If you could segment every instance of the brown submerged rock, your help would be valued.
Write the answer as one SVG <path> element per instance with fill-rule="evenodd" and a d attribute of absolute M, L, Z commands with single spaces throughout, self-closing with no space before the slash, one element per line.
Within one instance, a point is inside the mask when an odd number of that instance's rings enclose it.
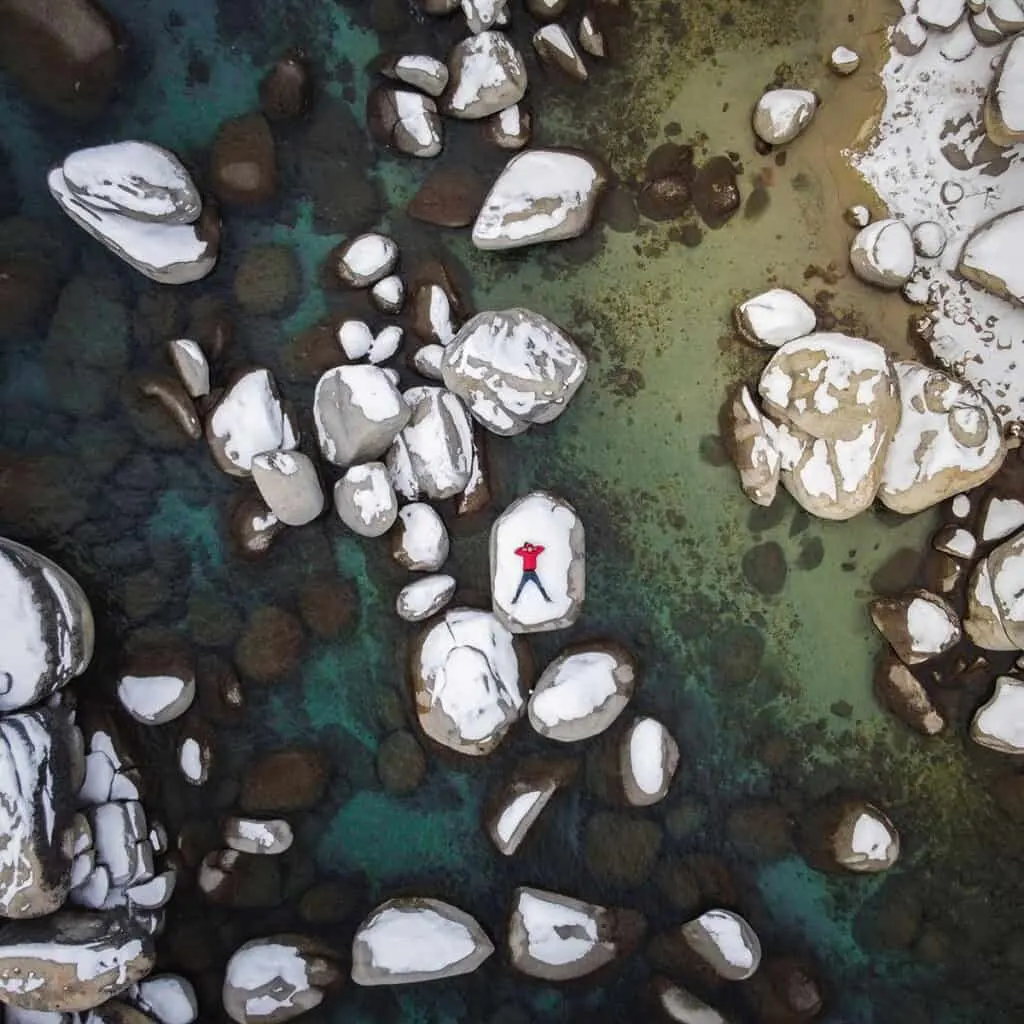
<path fill-rule="evenodd" d="M 654 821 L 611 812 L 598 812 L 588 820 L 585 835 L 585 855 L 589 869 L 596 878 L 605 883 L 626 888 L 632 888 L 643 884 L 654 868 L 662 842 L 661 829 Z"/>
<path fill-rule="evenodd" d="M 262 606 L 252 614 L 235 648 L 235 661 L 243 676 L 256 683 L 269 683 L 284 677 L 295 668 L 300 660 L 305 642 L 304 632 L 298 619 L 290 613 L 274 606 Z"/>
<path fill-rule="evenodd" d="M 259 558 L 266 554 L 276 537 L 288 528 L 273 515 L 259 496 L 254 494 L 241 497 L 233 507 L 230 516 L 230 534 L 235 550 L 245 558 Z"/>
<path fill-rule="evenodd" d="M 284 121 L 297 119 L 307 113 L 312 100 L 312 80 L 309 68 L 302 53 L 297 50 L 281 58 L 261 81 L 259 91 L 261 111 L 270 121 Z"/>
<path fill-rule="evenodd" d="M 691 198 L 690 182 L 683 174 L 673 173 L 647 182 L 640 191 L 637 203 L 641 215 L 655 221 L 669 220 L 682 216 L 690 206 Z"/>
<path fill-rule="evenodd" d="M 726 156 L 718 156 L 711 159 L 698 169 L 692 188 L 693 201 L 698 213 L 707 226 L 714 229 L 722 227 L 740 208 L 741 201 L 736 172 L 731 161 Z"/>
<path fill-rule="evenodd" d="M 312 577 L 304 582 L 299 592 L 299 607 L 302 618 L 308 628 L 318 637 L 328 640 L 336 638 L 350 629 L 358 619 L 359 609 L 359 595 L 355 584 L 350 580 L 328 576 Z"/>
<path fill-rule="evenodd" d="M 936 735 L 946 726 L 943 717 L 935 707 L 924 687 L 905 664 L 893 654 L 886 653 L 880 658 L 874 681 L 875 692 L 879 702 L 911 729 L 928 736 Z"/>
<path fill-rule="evenodd" d="M 101 8 L 89 0 L 4 0 L 0 10 L 0 66 L 12 76 L 31 98 L 59 113 L 84 118 L 99 114 L 113 93 L 122 58 L 114 24 Z"/>
<path fill-rule="evenodd" d="M 426 774 L 427 766 L 426 757 L 421 746 L 411 732 L 403 729 L 392 733 L 383 740 L 377 752 L 376 764 L 378 777 L 385 791 L 394 795 L 406 795 L 415 791 L 421 784 Z"/>
<path fill-rule="evenodd" d="M 277 185 L 275 144 L 266 118 L 261 114 L 248 114 L 225 121 L 220 128 L 214 142 L 211 157 L 211 185 L 216 195 L 226 203 L 244 205 L 264 203 L 274 196 Z"/>
<path fill-rule="evenodd" d="M 295 748 L 272 753 L 249 765 L 243 778 L 240 806 L 247 813 L 283 813 L 308 809 L 316 805 L 321 798 L 327 782 L 328 766 L 323 756 L 317 750 L 306 748 Z"/>
<path fill-rule="evenodd" d="M 8 260 L 0 259 L 0 338 L 10 337 L 23 330 L 29 328 L 52 299 L 54 291 L 54 283 L 48 268 L 37 260 L 28 257 Z"/>
<path fill-rule="evenodd" d="M 240 306 L 249 314 L 261 316 L 280 313 L 293 304 L 298 294 L 300 285 L 300 271 L 294 251 L 290 246 L 272 244 L 255 246 L 246 251 L 236 273 L 234 283 L 234 295 Z"/>
<path fill-rule="evenodd" d="M 487 192 L 487 185 L 474 170 L 463 167 L 441 167 L 432 172 L 408 205 L 407 212 L 412 218 L 441 227 L 456 228 L 468 226 L 473 223 L 482 205 Z"/>

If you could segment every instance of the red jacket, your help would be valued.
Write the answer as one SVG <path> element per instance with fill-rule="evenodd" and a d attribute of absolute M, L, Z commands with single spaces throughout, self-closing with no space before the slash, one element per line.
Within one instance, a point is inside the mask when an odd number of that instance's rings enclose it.
<path fill-rule="evenodd" d="M 536 571 L 538 559 L 541 553 L 545 550 L 543 546 L 539 546 L 535 545 L 529 548 L 524 545 L 515 550 L 515 554 L 523 560 L 523 572 Z"/>

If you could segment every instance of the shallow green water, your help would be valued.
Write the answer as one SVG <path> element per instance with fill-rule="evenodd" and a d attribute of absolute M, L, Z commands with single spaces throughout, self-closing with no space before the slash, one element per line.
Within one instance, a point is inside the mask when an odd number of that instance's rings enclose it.
<path fill-rule="evenodd" d="M 730 336 L 729 317 L 735 298 L 772 280 L 801 285 L 805 266 L 830 259 L 827 232 L 816 231 L 830 182 L 805 165 L 773 169 L 767 209 L 684 245 L 670 226 L 644 221 L 627 233 L 602 225 L 578 243 L 505 257 L 473 253 L 464 233 L 430 231 L 401 212 L 429 168 L 383 157 L 360 129 L 369 60 L 384 47 L 426 47 L 439 55 L 455 31 L 408 21 L 403 4 L 108 2 L 131 38 L 123 94 L 102 119 L 82 128 L 44 117 L 6 85 L 0 95 L 1 142 L 18 187 L 0 211 L 34 221 L 0 224 L 0 251 L 43 254 L 63 290 L 57 313 L 34 334 L 0 343 L 0 530 L 52 553 L 87 586 L 101 626 L 100 654 L 84 685 L 106 700 L 120 642 L 135 629 L 169 628 L 189 636 L 200 651 L 230 656 L 246 618 L 267 603 L 296 613 L 310 577 L 346 578 L 357 593 L 357 620 L 336 640 L 307 639 L 299 666 L 272 687 L 249 687 L 246 720 L 218 731 L 218 771 L 205 792 L 189 791 L 173 770 L 174 726 L 138 737 L 155 783 L 146 806 L 160 807 L 173 831 L 234 806 L 241 770 L 256 752 L 288 744 L 315 744 L 333 764 L 327 795 L 316 811 L 295 817 L 299 841 L 284 861 L 277 905 L 242 911 L 211 909 L 185 884 L 171 911 L 165 957 L 196 980 L 212 1017 L 223 959 L 246 937 L 309 926 L 297 917 L 297 900 L 314 880 L 344 879 L 357 894 L 349 918 L 319 931 L 342 948 L 372 901 L 401 892 L 439 894 L 466 908 L 499 938 L 513 887 L 527 882 L 645 911 L 655 935 L 718 900 L 743 910 L 771 953 L 811 956 L 826 986 L 829 1022 L 1013 1020 L 1024 1012 L 1012 980 L 1024 957 L 1015 933 L 1021 841 L 987 796 L 988 762 L 976 763 L 956 736 L 923 744 L 882 716 L 869 687 L 876 643 L 864 607 L 873 575 L 897 549 L 920 546 L 934 522 L 867 515 L 846 525 L 811 522 L 781 498 L 777 516 L 753 512 L 711 441 L 727 386 L 757 372 L 757 358 Z M 601 812 L 597 745 L 577 753 L 581 774 L 518 857 L 500 862 L 479 826 L 484 796 L 520 758 L 547 749 L 522 728 L 483 764 L 430 752 L 424 785 L 406 798 L 387 795 L 376 778 L 375 755 L 383 737 L 413 720 L 403 678 L 407 631 L 390 609 L 404 578 L 382 545 L 354 540 L 331 520 L 288 533 L 259 564 L 239 562 L 225 541 L 226 510 L 237 486 L 214 468 L 202 444 L 188 445 L 125 400 L 128 374 L 162 364 L 161 342 L 187 328 L 187 304 L 206 293 L 231 299 L 233 274 L 247 246 L 270 241 L 292 246 L 301 268 L 302 288 L 279 317 L 253 316 L 238 308 L 233 365 L 259 360 L 272 368 L 306 418 L 316 374 L 302 368 L 291 339 L 347 300 L 320 287 L 321 262 L 343 236 L 374 225 L 394 233 L 408 267 L 441 250 L 462 263 L 476 309 L 526 304 L 573 331 L 593 361 L 587 386 L 557 425 L 491 446 L 497 509 L 526 489 L 548 487 L 575 502 L 588 526 L 588 599 L 575 629 L 533 642 L 539 664 L 573 639 L 613 635 L 637 650 L 645 671 L 635 707 L 661 715 L 681 743 L 683 765 L 666 805 L 616 818 L 616 827 L 646 843 L 611 871 L 588 850 L 588 824 Z M 617 40 L 616 61 L 584 88 L 538 74 L 531 84 L 541 143 L 580 145 L 603 155 L 627 183 L 666 138 L 695 142 L 698 158 L 735 153 L 744 194 L 773 161 L 754 154 L 746 121 L 750 100 L 787 63 L 787 78 L 824 89 L 820 3 L 778 0 L 695 12 L 680 4 L 640 5 Z M 281 202 L 256 214 L 227 211 L 220 267 L 208 281 L 174 291 L 143 282 L 62 219 L 44 190 L 45 167 L 76 146 L 134 134 L 172 147 L 200 172 L 220 121 L 256 107 L 256 87 L 266 68 L 291 45 L 302 45 L 315 65 L 320 98 L 311 125 L 280 134 Z M 346 990 L 318 1014 L 333 1021 L 651 1020 L 642 995 L 650 971 L 664 968 L 655 945 L 595 981 L 557 988 L 517 980 L 497 956 L 473 977 L 402 992 Z M 797 823 L 818 799 L 839 787 L 878 800 L 902 829 L 902 864 L 882 879 L 824 877 L 763 836 L 738 838 L 729 814 L 756 799 Z M 452 570 L 467 597 L 484 592 L 488 517 L 454 524 Z M 787 575 L 778 594 L 752 587 L 744 556 L 766 543 L 781 548 Z M 442 160 L 501 166 L 456 126 Z M 740 1020 L 766 1020 L 737 989 L 707 993 Z M 310 194 L 309 166 L 325 160 L 330 185 Z M 738 670 L 727 656 L 744 643 L 755 652 Z M 686 887 L 711 857 L 714 882 Z M 376 34 L 389 10 L 400 31 Z M 142 586 L 141 573 L 157 573 L 161 587 Z"/>

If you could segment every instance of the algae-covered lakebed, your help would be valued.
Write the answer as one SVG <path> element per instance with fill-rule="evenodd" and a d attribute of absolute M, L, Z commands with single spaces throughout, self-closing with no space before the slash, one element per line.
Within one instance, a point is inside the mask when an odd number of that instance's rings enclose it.
<path fill-rule="evenodd" d="M 443 229 L 410 218 L 405 207 L 437 164 L 491 181 L 508 159 L 470 123 L 448 123 L 444 152 L 433 161 L 404 158 L 377 146 L 366 129 L 365 105 L 380 52 L 446 54 L 465 26 L 424 15 L 417 0 L 101 0 L 120 32 L 121 65 L 113 97 L 86 119 L 53 111 L 0 74 L 0 268 L 18 265 L 27 297 L 0 310 L 0 533 L 51 556 L 85 587 L 97 622 L 96 656 L 76 688 L 80 706 L 115 712 L 114 683 L 126 644 L 172 633 L 194 651 L 201 675 L 237 671 L 245 712 L 231 715 L 200 696 L 188 724 L 210 738 L 215 754 L 209 782 L 191 787 L 178 770 L 179 723 L 149 728 L 123 721 L 146 784 L 144 806 L 167 826 L 179 881 L 158 946 L 158 968 L 183 974 L 197 987 L 202 1019 L 221 1019 L 221 984 L 229 955 L 248 939 L 285 932 L 311 935 L 348 956 L 355 927 L 378 902 L 397 895 L 437 896 L 473 914 L 498 951 L 469 976 L 402 987 L 344 985 L 304 1018 L 351 1023 L 658 1021 L 649 983 L 655 974 L 682 982 L 732 1021 L 900 1024 L 1023 1020 L 1018 877 L 1024 849 L 1020 788 L 957 727 L 926 741 L 884 712 L 871 690 L 878 640 L 865 608 L 870 596 L 907 587 L 936 518 L 873 511 L 848 522 L 813 520 L 784 494 L 767 510 L 746 502 L 718 432 L 722 404 L 737 380 L 754 380 L 764 361 L 732 328 L 735 302 L 776 283 L 810 298 L 821 322 L 859 332 L 903 354 L 910 305 L 857 284 L 847 272 L 845 207 L 871 197 L 840 156 L 878 105 L 887 5 L 817 0 L 595 3 L 606 20 L 608 53 L 580 84 L 538 65 L 528 39 L 535 26 L 517 2 L 509 33 L 528 57 L 535 145 L 578 148 L 605 161 L 613 179 L 593 229 L 575 240 L 499 254 L 475 250 L 467 229 Z M 490 507 L 466 518 L 444 508 L 460 604 L 487 605 L 489 526 L 516 497 L 540 488 L 570 500 L 586 525 L 587 601 L 574 627 L 529 638 L 538 668 L 571 643 L 610 638 L 634 651 L 642 671 L 632 711 L 658 716 L 679 742 L 680 768 L 666 800 L 644 810 L 623 807 L 606 780 L 619 732 L 555 750 L 522 721 L 488 758 L 460 758 L 420 733 L 405 668 L 415 628 L 395 617 L 394 598 L 408 578 L 385 542 L 356 538 L 332 513 L 280 535 L 261 559 L 243 559 L 229 537 L 240 488 L 137 387 L 141 375 L 165 371 L 164 343 L 230 322 L 222 368 L 269 367 L 309 438 L 314 384 L 334 358 L 323 323 L 368 308 L 331 278 L 328 256 L 347 238 L 374 228 L 396 239 L 403 273 L 442 259 L 471 311 L 527 306 L 564 328 L 588 355 L 588 379 L 561 418 L 515 438 L 490 438 Z M 301 119 L 272 124 L 276 180 L 265 203 L 223 206 L 219 263 L 209 278 L 163 287 L 134 272 L 65 217 L 46 189 L 47 170 L 78 147 L 143 138 L 176 152 L 203 188 L 220 125 L 259 109 L 259 84 L 277 59 L 297 49 L 312 69 L 313 105 Z M 560 986 L 517 976 L 503 948 L 512 893 L 525 884 L 644 914 L 648 932 L 630 955 L 591 977 Z M 284 856 L 264 859 L 215 903 L 196 884 L 198 864 L 220 844 L 218 820 L 238 807 L 252 764 L 285 747 L 316 750 L 324 776 L 315 806 L 288 815 L 296 840 Z M 801 855 L 801 837 L 819 805 L 840 793 L 872 801 L 900 830 L 900 861 L 883 875 L 821 873 Z M 490 793 L 526 758 L 571 761 L 572 776 L 514 857 L 500 857 L 481 825 Z M 679 926 L 713 905 L 740 911 L 761 937 L 765 968 L 741 985 L 692 971 L 674 936 Z M 822 99 L 815 130 L 783 153 L 758 153 L 749 124 L 753 100 L 770 84 L 800 84 Z M 669 219 L 651 219 L 635 201 L 652 165 L 685 158 L 703 182 L 736 181 L 741 207 L 719 218 L 711 193 Z M 849 82 L 831 74 L 825 57 L 840 42 L 859 50 L 863 67 Z M 822 1005 L 795 1009 L 794 978 L 820 993 Z M 575 24 L 585 5 L 571 3 L 564 23 Z M 403 386 L 419 381 L 399 357 Z"/>

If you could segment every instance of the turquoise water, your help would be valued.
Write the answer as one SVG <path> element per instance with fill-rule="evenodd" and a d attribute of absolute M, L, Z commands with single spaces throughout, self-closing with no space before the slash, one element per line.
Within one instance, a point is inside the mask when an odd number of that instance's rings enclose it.
<path fill-rule="evenodd" d="M 205 791 L 189 790 L 173 769 L 174 726 L 136 736 L 154 790 L 146 800 L 171 826 L 208 833 L 216 815 L 235 806 L 243 767 L 262 752 L 293 744 L 319 748 L 333 769 L 323 801 L 293 818 L 299 839 L 259 909 L 210 908 L 185 881 L 171 910 L 163 958 L 195 980 L 212 1020 L 225 957 L 244 939 L 283 930 L 311 931 L 345 950 L 355 924 L 377 899 L 403 892 L 438 895 L 466 907 L 499 942 L 514 886 L 530 883 L 645 912 L 656 937 L 715 901 L 737 907 L 754 924 L 769 954 L 808 957 L 823 984 L 831 1023 L 1014 1021 L 1024 1013 L 1013 979 L 1024 955 L 1016 938 L 1021 837 L 987 795 L 996 767 L 970 753 L 956 735 L 926 744 L 900 731 L 876 708 L 869 688 L 874 641 L 863 607 L 874 574 L 897 549 L 919 547 L 933 520 L 812 523 L 783 501 L 776 516 L 753 513 L 716 457 L 717 410 L 729 382 L 756 371 L 756 358 L 729 338 L 728 313 L 737 296 L 772 275 L 792 281 L 826 249 L 813 226 L 829 202 L 826 172 L 797 153 L 775 183 L 766 213 L 736 218 L 692 247 L 652 221 L 622 233 L 601 224 L 588 238 L 542 252 L 496 257 L 473 253 L 465 234 L 424 228 L 401 211 L 429 169 L 380 154 L 361 128 L 370 59 L 387 47 L 446 49 L 456 30 L 411 20 L 405 3 L 107 2 L 130 36 L 122 92 L 101 118 L 83 127 L 41 113 L 2 81 L 0 151 L 16 185 L 0 196 L 0 257 L 27 254 L 48 266 L 52 297 L 32 329 L 0 340 L 0 529 L 53 555 L 85 584 L 98 614 L 100 650 L 81 692 L 107 703 L 121 642 L 139 629 L 170 629 L 188 636 L 199 652 L 230 658 L 253 612 L 270 604 L 304 621 L 303 589 L 311 579 L 346 580 L 355 591 L 353 621 L 326 640 L 304 623 L 302 652 L 285 677 L 269 686 L 249 685 L 243 722 L 217 728 L 217 770 Z M 442 250 L 458 262 L 476 309 L 524 303 L 572 330 L 592 357 L 590 380 L 568 413 L 550 428 L 491 446 L 496 509 L 532 487 L 552 488 L 577 504 L 589 531 L 587 612 L 575 629 L 532 642 L 538 665 L 574 640 L 610 635 L 631 645 L 644 667 L 637 708 L 663 717 L 684 753 L 678 779 L 665 805 L 643 812 L 610 812 L 601 793 L 600 742 L 577 752 L 578 781 L 552 805 L 530 843 L 509 862 L 495 855 L 479 824 L 485 797 L 520 758 L 550 751 L 524 727 L 482 764 L 427 751 L 425 779 L 406 797 L 384 791 L 375 766 L 382 739 L 413 724 L 403 665 L 409 633 L 391 611 L 404 577 L 382 544 L 354 540 L 330 519 L 283 535 L 263 562 L 243 563 L 226 543 L 227 512 L 238 487 L 132 395 L 131 374 L 163 366 L 162 341 L 187 330 L 193 300 L 213 295 L 227 303 L 238 328 L 227 366 L 265 362 L 306 418 L 315 377 L 292 340 L 347 300 L 320 285 L 323 259 L 347 235 L 375 225 L 396 235 L 407 268 Z M 716 4 L 711 18 L 671 3 L 639 9 L 617 38 L 617 60 L 583 89 L 538 74 L 532 84 L 542 143 L 583 145 L 602 153 L 627 184 L 641 173 L 645 156 L 668 137 L 695 142 L 698 159 L 736 152 L 744 194 L 765 164 L 751 149 L 745 109 L 782 63 L 817 84 L 826 19 L 822 4 L 782 0 L 762 6 Z M 258 80 L 293 45 L 306 49 L 316 73 L 318 100 L 310 122 L 277 133 L 281 199 L 255 212 L 226 211 L 221 264 L 209 281 L 165 290 L 134 275 L 64 220 L 44 190 L 44 169 L 75 147 L 137 134 L 175 149 L 201 176 L 219 123 L 256 107 Z M 611 972 L 561 989 L 517 979 L 497 955 L 472 977 L 401 991 L 347 989 L 307 1019 L 377 1022 L 652 1020 L 644 992 L 650 972 L 671 967 L 655 941 Z M 835 788 L 865 794 L 890 811 L 904 838 L 903 862 L 883 879 L 821 876 L 786 844 L 805 812 Z M 274 315 L 246 313 L 231 292 L 237 265 L 249 247 L 271 242 L 291 248 L 301 284 Z M 485 592 L 488 515 L 455 524 L 451 570 L 467 599 Z M 351 905 L 336 923 L 312 925 L 298 914 L 302 893 L 327 879 L 343 884 Z M 778 594 L 756 589 L 743 565 L 749 550 L 777 544 L 788 570 Z M 790 826 L 784 840 L 738 834 L 733 813 L 755 801 Z M 747 985 L 703 993 L 739 1020 L 775 1020 Z M 501 161 L 453 128 L 444 161 L 470 161 L 491 175 Z M 611 853 L 593 841 L 601 822 L 622 836 Z M 745 644 L 751 653 L 740 672 L 726 656 Z"/>

